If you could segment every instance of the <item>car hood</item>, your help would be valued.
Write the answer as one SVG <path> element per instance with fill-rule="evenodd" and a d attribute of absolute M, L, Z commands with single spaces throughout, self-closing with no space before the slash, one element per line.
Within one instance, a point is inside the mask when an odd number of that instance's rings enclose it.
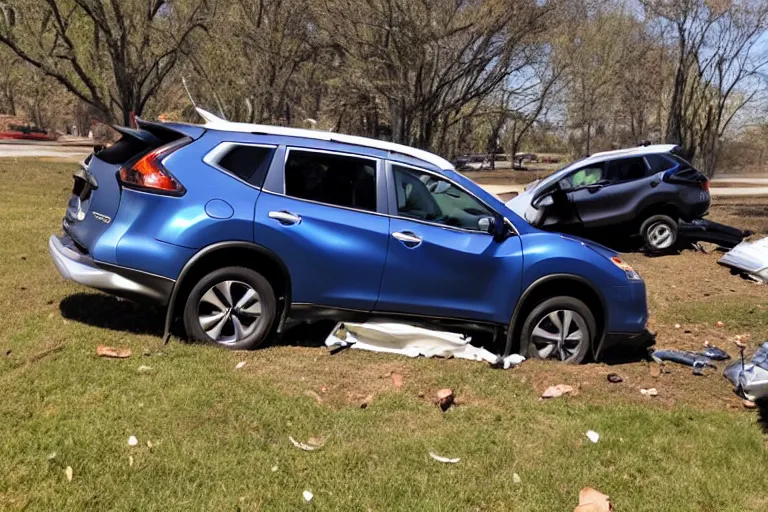
<path fill-rule="evenodd" d="M 600 254 L 609 259 L 619 256 L 617 252 L 603 245 L 587 239 L 580 237 L 568 234 L 561 234 L 562 238 L 573 241 L 578 242 Z"/>
<path fill-rule="evenodd" d="M 526 187 L 525 191 L 505 203 L 505 206 L 527 221 L 526 217 L 526 213 L 530 207 L 533 198 L 534 192 L 537 187 L 538 181 L 536 181 Z"/>

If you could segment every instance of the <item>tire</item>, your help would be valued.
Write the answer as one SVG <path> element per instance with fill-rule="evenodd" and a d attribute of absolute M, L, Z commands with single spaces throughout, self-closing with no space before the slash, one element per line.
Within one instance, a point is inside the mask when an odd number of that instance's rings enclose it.
<path fill-rule="evenodd" d="M 244 267 L 226 267 L 209 273 L 196 284 L 188 295 L 184 308 L 183 319 L 187 334 L 192 340 L 213 342 L 230 349 L 239 350 L 257 348 L 266 342 L 277 316 L 277 301 L 272 287 L 267 279 L 255 271 Z"/>
<path fill-rule="evenodd" d="M 678 225 L 676 221 L 667 215 L 654 215 L 645 220 L 641 226 L 640 231 L 646 251 L 653 253 L 662 253 L 673 249 L 677 243 Z"/>
<path fill-rule="evenodd" d="M 521 330 L 521 354 L 528 358 L 537 359 L 548 359 L 552 358 L 568 364 L 579 364 L 585 360 L 594 341 L 597 331 L 594 315 L 583 302 L 573 297 L 560 296 L 546 300 L 538 305 L 528 314 Z M 565 337 L 561 335 L 567 314 L 570 320 Z M 577 331 L 581 333 L 576 344 Z"/>

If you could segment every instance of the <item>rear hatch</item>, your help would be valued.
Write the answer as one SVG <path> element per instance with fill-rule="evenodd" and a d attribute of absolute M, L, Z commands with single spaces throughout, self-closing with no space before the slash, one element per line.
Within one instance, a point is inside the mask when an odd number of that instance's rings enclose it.
<path fill-rule="evenodd" d="M 180 125 L 166 125 L 139 121 L 139 129 L 114 127 L 122 136 L 117 142 L 108 148 L 92 153 L 80 164 L 80 168 L 73 174 L 73 188 L 62 224 L 64 230 L 83 251 L 88 252 L 112 222 L 118 212 L 121 196 L 121 187 L 118 174 L 123 165 L 134 161 L 151 150 L 185 137 L 197 138 L 205 131 L 200 127 Z"/>

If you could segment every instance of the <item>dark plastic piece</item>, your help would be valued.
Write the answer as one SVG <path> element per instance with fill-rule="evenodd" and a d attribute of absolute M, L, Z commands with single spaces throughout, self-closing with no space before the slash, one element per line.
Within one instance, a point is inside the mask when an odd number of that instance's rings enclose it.
<path fill-rule="evenodd" d="M 678 228 L 678 238 L 683 238 L 691 242 L 699 242 L 701 241 L 714 243 L 727 248 L 732 248 L 742 242 L 749 233 L 730 226 L 703 219 L 697 219 L 690 222 L 680 222 Z"/>
<path fill-rule="evenodd" d="M 730 359 L 730 356 L 723 350 L 717 347 L 711 346 L 706 348 L 702 353 L 702 354 L 710 359 L 719 361 L 724 360 Z"/>

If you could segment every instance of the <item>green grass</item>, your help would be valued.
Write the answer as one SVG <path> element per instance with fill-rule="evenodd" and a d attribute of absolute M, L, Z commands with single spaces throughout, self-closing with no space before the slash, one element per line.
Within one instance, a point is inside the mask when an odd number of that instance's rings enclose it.
<path fill-rule="evenodd" d="M 572 510 L 580 488 L 590 485 L 611 496 L 618 511 L 695 510 L 736 511 L 768 509 L 765 437 L 753 414 L 644 404 L 617 396 L 593 404 L 579 396 L 539 403 L 534 388 L 514 371 L 493 370 L 482 364 L 463 361 L 411 360 L 350 350 L 332 357 L 322 348 L 280 346 L 249 353 L 235 353 L 173 339 L 166 347 L 155 333 L 162 327 L 161 311 L 113 300 L 63 281 L 47 258 L 47 237 L 59 227 L 74 165 L 0 159 L 0 306 L 4 314 L 0 328 L 0 506 L 1 510 L 437 510 Z M 440 387 L 453 387 L 462 403 L 444 415 L 418 392 L 432 393 Z M 97 344 L 132 347 L 130 360 L 108 360 L 95 357 Z M 299 451 L 288 442 L 288 434 L 302 441 L 325 436 L 326 446 L 313 453 Z M 463 459 L 457 465 L 441 464 L 428 458 L 428 451 Z M 404 373 L 406 386 L 398 393 L 389 382 L 388 371 Z M 359 397 L 375 391 L 375 401 L 365 410 L 358 408 Z M 602 434 L 599 444 L 589 443 L 584 434 L 590 428 Z M 304 489 L 314 492 L 314 502 L 305 505 L 301 494 Z M 323 404 L 304 394 L 308 388 L 322 394 Z M 736 315 L 738 307 L 725 304 L 723 314 Z M 128 436 L 137 435 L 141 446 L 130 448 Z M 73 482 L 66 480 L 65 467 L 73 467 Z M 512 484 L 512 473 L 519 473 L 523 483 Z M 733 319 L 751 327 L 749 317 Z M 681 313 L 699 318 L 681 304 Z M 140 365 L 151 366 L 150 372 L 138 372 Z M 43 350 L 60 345 L 61 349 L 45 354 Z"/>

